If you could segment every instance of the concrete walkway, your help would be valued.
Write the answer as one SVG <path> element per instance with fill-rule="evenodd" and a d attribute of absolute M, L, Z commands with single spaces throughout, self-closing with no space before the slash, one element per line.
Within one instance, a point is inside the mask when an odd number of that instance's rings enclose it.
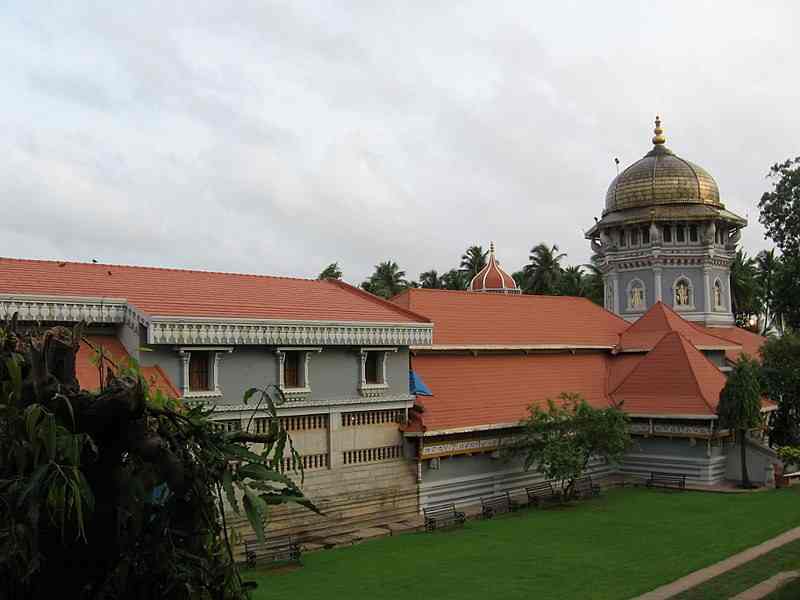
<path fill-rule="evenodd" d="M 699 585 L 715 577 L 740 566 L 790 542 L 800 539 L 800 526 L 767 541 L 743 551 L 715 564 L 687 575 L 673 582 L 660 587 L 652 591 L 637 597 L 635 600 L 666 600 L 676 595 Z"/>
<path fill-rule="evenodd" d="M 796 571 L 788 571 L 777 574 L 770 578 L 735 596 L 730 600 L 760 600 L 778 589 L 788 582 L 793 580 L 800 576 L 800 572 Z"/>

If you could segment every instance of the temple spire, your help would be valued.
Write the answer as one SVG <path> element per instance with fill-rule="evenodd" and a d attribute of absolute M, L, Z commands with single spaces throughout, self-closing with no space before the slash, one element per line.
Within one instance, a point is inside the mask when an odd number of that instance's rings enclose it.
<path fill-rule="evenodd" d="M 652 139 L 652 143 L 655 145 L 661 145 L 665 144 L 666 140 L 663 130 L 661 127 L 661 120 L 659 115 L 657 115 L 655 121 L 655 127 L 654 131 L 655 135 Z"/>

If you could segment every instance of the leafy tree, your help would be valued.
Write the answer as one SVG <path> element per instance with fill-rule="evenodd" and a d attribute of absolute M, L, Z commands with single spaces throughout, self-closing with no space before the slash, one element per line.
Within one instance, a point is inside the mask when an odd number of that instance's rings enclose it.
<path fill-rule="evenodd" d="M 209 418 L 207 408 L 182 406 L 149 388 L 135 363 L 115 365 L 100 353 L 97 363 L 105 367 L 104 387 L 97 393 L 80 390 L 75 377 L 75 357 L 81 337 L 81 329 L 52 328 L 41 334 L 18 334 L 14 320 L 0 330 L 0 580 L 4 596 L 37 600 L 41 598 L 236 600 L 246 598 L 248 585 L 242 581 L 232 555 L 223 500 L 224 496 L 236 512 L 243 509 L 261 539 L 267 506 L 293 501 L 312 508 L 293 481 L 279 472 L 285 448 L 293 453 L 291 442 L 274 417 L 279 391 L 251 389 L 245 394 L 245 402 L 256 396 L 273 417 L 266 434 L 220 431 Z M 246 443 L 264 444 L 262 453 L 255 453 Z"/>
<path fill-rule="evenodd" d="M 763 319 L 762 334 L 765 335 L 774 328 L 782 329 L 782 319 L 780 302 L 776 294 L 776 283 L 782 266 L 780 258 L 775 256 L 774 249 L 761 251 L 756 257 L 756 271 L 755 278 L 757 299 L 756 303 L 760 307 Z"/>
<path fill-rule="evenodd" d="M 562 393 L 555 402 L 549 398 L 544 409 L 537 404 L 530 405 L 529 416 L 522 424 L 524 429 L 520 440 L 513 445 L 512 452 L 523 454 L 525 470 L 534 467 L 548 479 L 560 481 L 567 500 L 572 496 L 575 480 L 583 474 L 592 458 L 603 458 L 610 461 L 618 461 L 631 444 L 628 419 L 623 411 L 616 407 L 598 409 L 591 406 L 578 394 Z"/>
<path fill-rule="evenodd" d="M 558 281 L 557 287 L 559 295 L 572 296 L 576 296 L 580 297 L 585 295 L 585 284 L 583 270 L 582 266 L 578 265 L 576 266 L 570 266 L 564 269 Z"/>
<path fill-rule="evenodd" d="M 525 292 L 534 294 L 555 295 L 558 290 L 558 283 L 561 277 L 563 270 L 560 263 L 567 255 L 559 252 L 559 247 L 555 245 L 549 247 L 543 242 L 531 249 L 530 262 L 524 268 L 526 283 Z"/>
<path fill-rule="evenodd" d="M 433 269 L 419 274 L 419 279 L 420 287 L 431 289 L 440 289 L 444 287 L 442 279 L 436 270 Z"/>
<path fill-rule="evenodd" d="M 781 260 L 774 281 L 775 289 L 773 295 L 774 304 L 773 312 L 779 324 L 778 330 L 789 329 L 800 333 L 800 257 L 796 256 L 784 255 Z"/>
<path fill-rule="evenodd" d="M 456 269 L 452 269 L 441 276 L 441 284 L 444 289 L 453 290 L 464 290 L 469 282 L 461 271 Z"/>
<path fill-rule="evenodd" d="M 732 309 L 737 326 L 748 327 L 751 317 L 760 313 L 760 308 L 758 304 L 758 286 L 756 276 L 756 261 L 739 248 L 732 263 L 730 276 Z"/>
<path fill-rule="evenodd" d="M 800 334 L 787 334 L 780 337 L 770 337 L 761 348 L 762 361 L 761 365 L 762 379 L 766 395 L 778 405 L 778 410 L 772 415 L 770 431 L 770 445 L 777 446 L 800 445 Z"/>
<path fill-rule="evenodd" d="M 765 227 L 767 236 L 771 238 L 785 255 L 800 256 L 800 156 L 772 165 L 767 177 L 773 180 L 773 191 L 765 192 L 759 202 L 760 214 L 759 221 Z"/>
<path fill-rule="evenodd" d="M 342 276 L 342 272 L 337 262 L 335 262 L 330 264 L 319 274 L 318 278 L 319 280 L 330 279 L 341 280 Z"/>
<path fill-rule="evenodd" d="M 409 285 L 405 278 L 406 272 L 401 270 L 396 262 L 392 261 L 384 261 L 375 266 L 375 271 L 368 280 L 362 283 L 362 289 L 374 294 L 385 298 L 389 298 L 394 296 L 406 289 Z"/>
<path fill-rule="evenodd" d="M 463 274 L 467 284 L 486 266 L 487 262 L 488 251 L 484 251 L 482 246 L 477 245 L 467 248 L 461 259 L 460 268 Z"/>
<path fill-rule="evenodd" d="M 736 431 L 741 453 L 742 480 L 741 485 L 745 488 L 752 487 L 748 474 L 746 456 L 747 434 L 749 430 L 761 425 L 761 387 L 759 377 L 759 366 L 757 362 L 745 354 L 736 362 L 721 393 L 717 411 L 722 426 Z"/>
<path fill-rule="evenodd" d="M 527 278 L 524 269 L 522 270 L 516 271 L 512 273 L 512 277 L 519 288 L 524 292 L 528 288 Z"/>

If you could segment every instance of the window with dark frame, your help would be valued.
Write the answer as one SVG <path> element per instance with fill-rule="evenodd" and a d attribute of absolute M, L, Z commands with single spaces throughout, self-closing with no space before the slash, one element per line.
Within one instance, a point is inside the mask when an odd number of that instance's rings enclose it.
<path fill-rule="evenodd" d="M 689 230 L 689 240 L 692 242 L 697 242 L 698 240 L 698 229 L 697 225 L 690 225 Z"/>
<path fill-rule="evenodd" d="M 676 229 L 676 242 L 681 243 L 685 242 L 685 230 L 683 226 L 678 226 Z"/>
<path fill-rule="evenodd" d="M 670 243 L 672 242 L 672 227 L 668 225 L 663 227 L 663 238 L 665 242 Z"/>
<path fill-rule="evenodd" d="M 631 232 L 631 246 L 637 246 L 639 243 L 639 231 L 636 229 L 632 229 Z"/>
<path fill-rule="evenodd" d="M 210 360 L 210 351 L 192 351 L 190 355 L 189 364 L 189 391 L 210 391 L 210 386 L 209 368 Z"/>
<path fill-rule="evenodd" d="M 365 383 L 370 384 L 378 384 L 382 383 L 380 375 L 379 360 L 381 352 L 370 351 L 366 353 L 365 368 Z"/>
<path fill-rule="evenodd" d="M 619 246 L 622 247 L 626 247 L 627 245 L 627 233 L 625 230 L 621 230 L 619 234 Z"/>
<path fill-rule="evenodd" d="M 283 368 L 284 368 L 284 387 L 289 388 L 297 388 L 302 387 L 301 383 L 301 379 L 299 371 L 300 367 L 300 352 L 294 351 L 285 352 Z"/>
<path fill-rule="evenodd" d="M 643 245 L 647 244 L 650 244 L 650 235 L 649 228 L 645 227 L 641 229 L 642 243 Z"/>

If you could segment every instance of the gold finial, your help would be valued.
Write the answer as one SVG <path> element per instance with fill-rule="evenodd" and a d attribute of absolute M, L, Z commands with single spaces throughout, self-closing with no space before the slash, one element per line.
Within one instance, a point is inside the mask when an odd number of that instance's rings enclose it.
<path fill-rule="evenodd" d="M 490 242 L 490 254 L 493 255 L 494 255 L 495 251 L 494 242 L 492 242 L 494 241 Z"/>
<path fill-rule="evenodd" d="M 657 115 L 655 121 L 655 127 L 654 131 L 655 135 L 652 139 L 652 143 L 655 145 L 661 145 L 665 144 L 666 139 L 663 134 L 663 130 L 661 127 L 661 121 L 660 116 Z"/>

